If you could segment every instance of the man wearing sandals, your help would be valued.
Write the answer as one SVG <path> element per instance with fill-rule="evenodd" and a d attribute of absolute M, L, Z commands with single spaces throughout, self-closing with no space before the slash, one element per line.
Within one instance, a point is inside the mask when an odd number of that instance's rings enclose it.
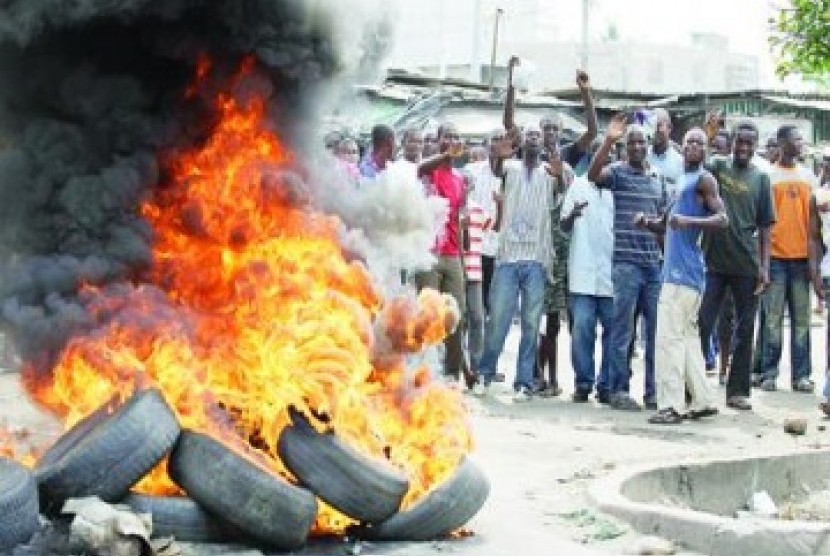
<path fill-rule="evenodd" d="M 637 219 L 639 225 L 655 233 L 666 233 L 662 279 L 663 283 L 658 303 L 655 359 L 659 362 L 655 377 L 658 412 L 648 420 L 654 424 L 679 424 L 684 419 L 679 410 L 684 407 L 686 388 L 691 395 L 691 408 L 688 414 L 692 419 L 716 414 L 713 392 L 706 380 L 704 359 L 697 327 L 698 313 L 705 285 L 705 271 L 702 251 L 699 246 L 701 231 L 705 229 L 722 229 L 728 227 L 728 219 L 713 176 L 701 167 L 705 158 L 707 138 L 702 129 L 694 128 L 686 132 L 683 145 L 684 171 L 678 184 L 676 200 L 666 215 L 655 218 L 640 214 Z"/>
<path fill-rule="evenodd" d="M 609 123 L 604 141 L 591 163 L 587 177 L 599 187 L 610 190 L 614 197 L 614 233 L 615 237 L 613 274 L 614 292 L 614 311 L 609 342 L 611 353 L 609 364 L 608 402 L 612 408 L 620 410 L 641 410 L 640 405 L 629 396 L 629 372 L 628 357 L 637 305 L 641 302 L 646 323 L 645 402 L 647 406 L 657 409 L 654 399 L 654 345 L 657 304 L 661 282 L 661 250 L 653 234 L 636 226 L 635 218 L 638 213 L 658 215 L 665 211 L 667 192 L 658 176 L 646 164 L 646 136 L 643 128 L 637 124 L 626 127 L 626 114 L 618 114 Z M 626 161 L 605 166 L 609 153 L 619 139 L 625 135 Z"/>

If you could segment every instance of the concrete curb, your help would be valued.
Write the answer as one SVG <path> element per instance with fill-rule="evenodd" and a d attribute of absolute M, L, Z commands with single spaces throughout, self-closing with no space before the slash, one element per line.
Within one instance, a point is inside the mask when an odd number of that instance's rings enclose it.
<path fill-rule="evenodd" d="M 644 534 L 655 535 L 680 542 L 692 549 L 711 556 L 733 556 L 737 554 L 759 556 L 801 556 L 830 555 L 830 524 L 801 521 L 783 521 L 774 519 L 752 518 L 737 519 L 704 512 L 658 504 L 651 504 L 633 501 L 623 494 L 624 487 L 647 473 L 672 468 L 671 466 L 651 464 L 618 471 L 596 482 L 589 492 L 589 496 L 601 510 L 624 520 Z M 712 464 L 724 464 L 768 459 L 767 458 L 716 458 L 684 463 L 673 468 L 703 468 Z M 774 460 L 795 456 L 813 456 L 830 458 L 830 451 L 808 453 L 798 452 L 784 456 L 775 456 Z"/>

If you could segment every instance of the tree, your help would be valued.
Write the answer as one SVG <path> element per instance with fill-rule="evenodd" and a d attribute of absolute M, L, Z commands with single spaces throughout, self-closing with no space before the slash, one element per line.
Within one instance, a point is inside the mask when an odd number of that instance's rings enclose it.
<path fill-rule="evenodd" d="M 792 74 L 800 74 L 806 79 L 826 84 L 830 83 L 830 0 L 789 0 L 789 6 L 780 9 L 777 16 L 770 19 L 770 30 L 769 43 L 778 55 L 776 72 L 780 78 Z"/>

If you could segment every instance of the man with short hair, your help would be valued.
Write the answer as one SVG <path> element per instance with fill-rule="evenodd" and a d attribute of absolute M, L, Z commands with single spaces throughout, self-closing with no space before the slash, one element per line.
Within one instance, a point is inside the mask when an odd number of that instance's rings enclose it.
<path fill-rule="evenodd" d="M 652 114 L 654 125 L 654 132 L 646 161 L 650 167 L 657 170 L 664 180 L 670 201 L 675 198 L 684 170 L 683 158 L 674 148 L 671 141 L 672 122 L 668 111 L 662 108 L 656 108 Z"/>
<path fill-rule="evenodd" d="M 699 239 L 702 230 L 727 228 L 728 221 L 715 178 L 702 167 L 706 154 L 707 136 L 701 128 L 693 128 L 686 133 L 683 143 L 685 170 L 680 182 L 676 201 L 667 215 L 655 219 L 642 216 L 639 220 L 642 226 L 657 233 L 666 233 L 662 277 L 663 282 L 658 303 L 656 341 L 656 392 L 659 411 L 648 420 L 653 424 L 680 424 L 683 420 L 686 390 L 690 393 L 690 418 L 699 418 L 716 414 L 712 392 L 705 375 L 705 366 L 697 325 L 699 308 L 705 284 L 705 269 Z"/>
<path fill-rule="evenodd" d="M 466 296 L 463 263 L 459 212 L 464 203 L 466 190 L 465 180 L 460 172 L 453 167 L 453 161 L 464 154 L 464 146 L 454 125 L 447 122 L 438 129 L 439 154 L 422 161 L 418 167 L 418 176 L 426 178 L 430 193 L 442 197 L 448 201 L 449 211 L 442 233 L 437 239 L 433 250 L 436 260 L 431 269 L 414 273 L 413 279 L 419 290 L 428 287 L 451 295 L 457 302 L 461 319 L 457 327 L 445 340 L 445 349 L 444 374 L 449 378 L 457 380 L 462 373 L 466 376 L 468 372 L 463 350 L 464 317 L 466 313 Z"/>
<path fill-rule="evenodd" d="M 539 325 L 544 308 L 545 284 L 551 266 L 552 252 L 550 224 L 554 181 L 563 179 L 562 164 L 552 166 L 541 161 L 542 145 L 542 133 L 539 128 L 529 127 L 524 131 L 523 160 L 505 160 L 513 155 L 512 140 L 501 141 L 494 167 L 496 175 L 504 177 L 496 226 L 500 230 L 498 255 L 490 292 L 490 317 L 486 326 L 484 349 L 479 366 L 480 383 L 475 390 L 484 394 L 496 375 L 496 366 L 520 299 L 521 336 L 514 383 L 514 402 L 532 400 Z"/>
<path fill-rule="evenodd" d="M 611 346 L 610 381 L 608 392 L 598 392 L 598 399 L 619 410 L 640 410 L 640 405 L 630 397 L 628 355 L 633 333 L 635 312 L 639 302 L 643 310 L 646 326 L 645 389 L 644 402 L 649 409 L 656 409 L 654 378 L 654 347 L 657 305 L 661 282 L 661 249 L 653 234 L 638 227 L 635 218 L 640 214 L 656 216 L 664 213 L 667 203 L 667 193 L 659 176 L 648 168 L 646 162 L 646 135 L 642 126 L 633 124 L 626 128 L 626 115 L 617 114 L 608 125 L 604 142 L 594 157 L 588 171 L 588 179 L 599 187 L 608 189 L 613 193 L 615 206 L 614 227 L 615 240 L 614 253 L 614 316 L 610 342 Z M 605 162 L 616 141 L 625 136 L 626 161 L 605 166 Z"/>
<path fill-rule="evenodd" d="M 571 235 L 567 266 L 570 310 L 573 322 L 571 333 L 571 359 L 574 371 L 574 392 L 571 400 L 578 403 L 587 402 L 595 386 L 598 393 L 609 391 L 610 337 L 614 313 L 613 255 L 614 249 L 614 202 L 612 193 L 593 186 L 584 176 L 577 177 L 569 187 L 562 204 L 560 228 Z M 602 358 L 598 378 L 595 362 L 595 349 L 598 321 L 602 327 Z"/>
<path fill-rule="evenodd" d="M 733 134 L 733 153 L 731 159 L 715 157 L 708 169 L 718 182 L 730 225 L 724 230 L 708 230 L 703 234 L 702 246 L 706 262 L 706 287 L 699 314 L 701 348 L 704 352 L 708 348 L 717 318 L 727 291 L 731 292 L 735 310 L 734 317 L 735 326 L 731 365 L 726 385 L 726 403 L 728 407 L 740 410 L 750 410 L 750 376 L 755 322 L 759 296 L 767 286 L 769 279 L 770 228 L 776 220 L 768 176 L 751 163 L 758 139 L 758 131 L 753 123 L 747 121 L 737 124 Z"/>
<path fill-rule="evenodd" d="M 389 165 L 397 172 L 400 172 L 405 175 L 417 178 L 418 172 L 418 166 L 422 158 L 423 140 L 423 135 L 420 129 L 412 127 L 404 130 L 401 140 L 401 148 L 402 156 Z"/>
<path fill-rule="evenodd" d="M 770 178 L 777 219 L 771 233 L 770 285 L 763 301 L 766 310 L 765 329 L 765 344 L 761 362 L 760 388 L 767 391 L 775 391 L 782 346 L 782 326 L 785 304 L 789 309 L 791 328 L 790 349 L 792 374 L 791 379 L 792 390 L 798 392 L 813 392 L 814 384 L 811 378 L 811 347 L 810 331 L 811 319 L 810 288 L 812 284 L 819 296 L 822 290 L 821 276 L 815 272 L 819 265 L 813 260 L 816 255 L 811 246 L 810 229 L 812 191 L 817 179 L 811 171 L 796 162 L 804 147 L 800 131 L 793 124 L 779 127 L 777 137 L 781 157 L 770 173 Z"/>
<path fill-rule="evenodd" d="M 360 163 L 359 167 L 361 175 L 366 178 L 373 178 L 377 177 L 379 173 L 386 169 L 388 163 L 393 159 L 396 147 L 394 130 L 390 127 L 379 123 L 372 128 L 372 149 L 363 159 Z"/>

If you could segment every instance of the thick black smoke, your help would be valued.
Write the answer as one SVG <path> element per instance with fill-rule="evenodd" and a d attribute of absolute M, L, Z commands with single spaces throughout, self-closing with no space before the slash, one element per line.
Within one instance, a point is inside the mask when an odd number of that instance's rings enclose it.
<path fill-rule="evenodd" d="M 308 130 L 306 103 L 315 87 L 337 71 L 338 63 L 325 17 L 307 8 L 305 2 L 280 0 L 9 0 L 0 3 L 0 286 L 1 314 L 24 357 L 47 367 L 70 333 L 93 325 L 76 294 L 81 284 L 103 285 L 133 281 L 151 264 L 152 229 L 138 215 L 137 206 L 154 188 L 164 184 L 164 165 L 158 156 L 200 143 L 210 126 L 212 93 L 225 84 L 244 56 L 254 55 L 259 67 L 256 79 L 246 85 L 270 95 L 270 111 L 285 137 L 299 141 Z M 194 77 L 199 59 L 206 56 L 213 61 L 211 75 L 200 95 L 186 97 L 185 90 Z"/>

